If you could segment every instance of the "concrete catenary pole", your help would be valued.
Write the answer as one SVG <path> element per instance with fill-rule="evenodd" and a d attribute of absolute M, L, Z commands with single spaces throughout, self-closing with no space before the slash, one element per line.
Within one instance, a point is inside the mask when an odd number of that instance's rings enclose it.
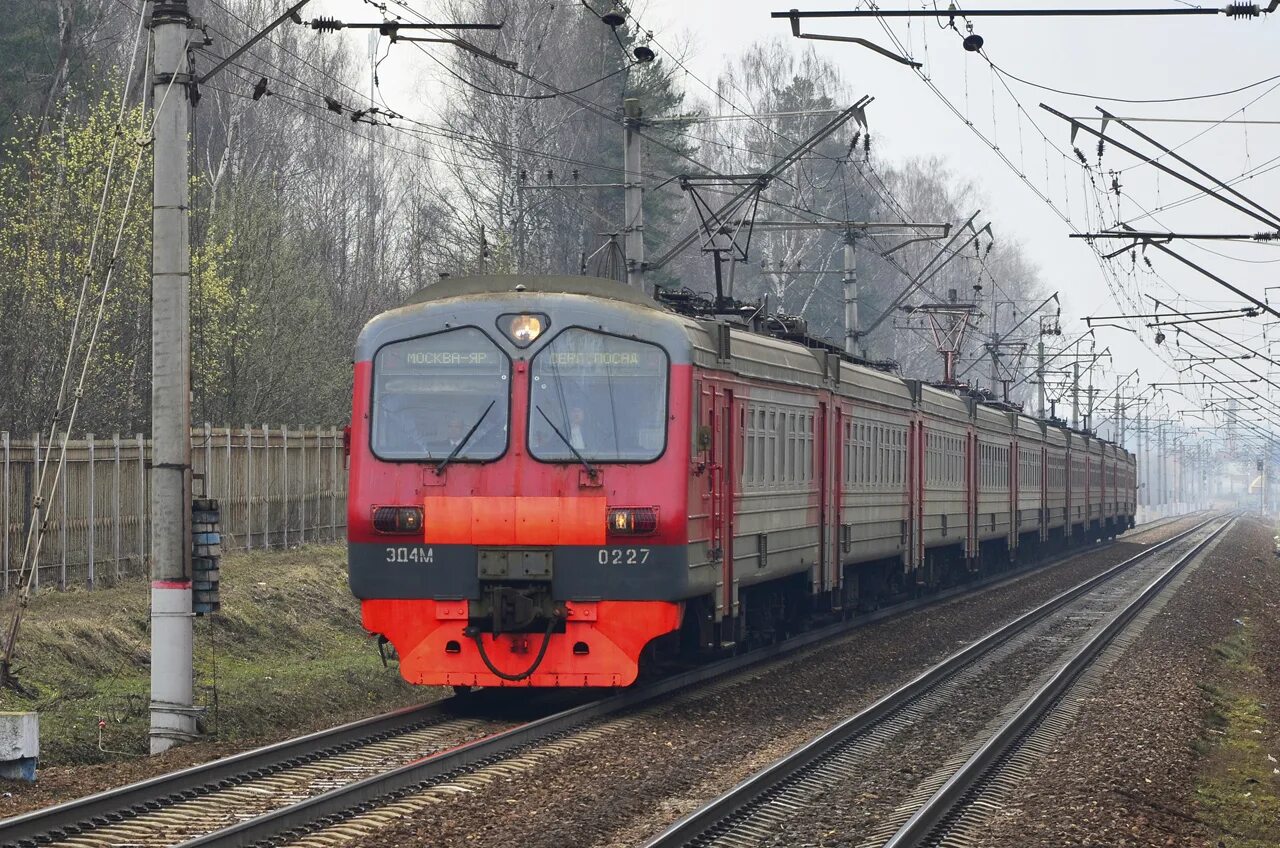
<path fill-rule="evenodd" d="M 1042 337 L 1038 343 L 1037 385 L 1038 403 L 1038 414 L 1040 419 L 1044 419 L 1045 415 L 1045 345 Z"/>
<path fill-rule="evenodd" d="M 1140 504 L 1146 506 L 1148 502 L 1147 470 L 1148 464 L 1145 451 L 1146 445 L 1146 434 L 1144 429 L 1142 408 L 1140 406 L 1136 416 L 1135 428 L 1137 441 L 1137 459 L 1139 467 Z"/>
<path fill-rule="evenodd" d="M 1000 383 L 998 319 L 998 306 L 996 286 L 993 281 L 990 287 L 990 318 L 989 353 L 991 361 L 990 382 L 992 393 L 995 394 Z"/>
<path fill-rule="evenodd" d="M 859 355 L 859 345 L 861 333 L 859 311 L 859 295 L 856 260 L 856 242 L 854 232 L 850 229 L 845 232 L 844 237 L 842 289 L 843 288 L 845 336 L 844 348 L 846 353 L 852 355 Z"/>
<path fill-rule="evenodd" d="M 1072 416 L 1071 425 L 1073 429 L 1079 429 L 1079 360 L 1077 355 L 1072 364 L 1073 369 L 1072 386 Z"/>
<path fill-rule="evenodd" d="M 190 559 L 190 367 L 189 306 L 190 278 L 188 142 L 191 120 L 191 80 L 187 47 L 193 23 L 186 0 L 155 0 L 151 21 L 154 44 L 153 102 L 155 111 L 153 190 L 152 339 L 152 459 L 150 500 L 152 569 L 151 598 L 151 753 L 155 755 L 195 736 L 192 663 L 193 627 Z"/>
<path fill-rule="evenodd" d="M 1159 501 L 1158 506 L 1163 514 L 1168 500 L 1168 471 L 1166 459 L 1166 437 L 1165 422 L 1159 422 L 1158 433 L 1159 438 L 1157 451 L 1158 455 L 1159 493 Z"/>
<path fill-rule="evenodd" d="M 626 257 L 627 284 L 632 287 L 644 291 L 645 256 L 644 241 L 644 186 L 642 172 L 642 152 L 640 131 L 642 112 L 640 101 L 635 98 L 626 98 L 624 102 L 624 246 Z"/>
<path fill-rule="evenodd" d="M 1121 380 L 1117 376 L 1115 400 L 1114 426 L 1116 430 L 1116 443 L 1123 448 L 1125 439 L 1124 428 L 1124 408 L 1121 402 Z"/>

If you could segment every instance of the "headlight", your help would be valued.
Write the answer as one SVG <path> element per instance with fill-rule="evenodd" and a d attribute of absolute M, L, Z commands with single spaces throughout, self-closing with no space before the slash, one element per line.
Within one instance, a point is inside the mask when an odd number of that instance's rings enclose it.
<path fill-rule="evenodd" d="M 499 320 L 500 328 L 517 346 L 526 347 L 538 338 L 550 323 L 545 315 L 537 313 L 522 313 L 511 315 L 504 315 Z"/>

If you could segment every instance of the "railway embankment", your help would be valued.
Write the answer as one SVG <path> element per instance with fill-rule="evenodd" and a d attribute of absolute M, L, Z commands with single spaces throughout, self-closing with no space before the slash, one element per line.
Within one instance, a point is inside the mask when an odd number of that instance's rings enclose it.
<path fill-rule="evenodd" d="M 209 738 L 153 759 L 146 756 L 149 677 L 146 583 L 140 582 L 91 591 L 44 592 L 32 599 L 23 624 L 17 668 L 21 691 L 0 691 L 0 710 L 37 710 L 40 714 L 42 757 L 38 783 L 33 787 L 0 781 L 0 816 L 77 796 L 410 703 L 431 699 L 438 691 L 407 686 L 393 667 L 384 668 L 370 639 L 361 631 L 358 605 L 346 586 L 345 547 L 313 546 L 298 550 L 228 554 L 222 564 L 222 612 L 196 622 L 197 700 L 207 708 L 202 722 Z"/>
<path fill-rule="evenodd" d="M 1036 845 L 1098 845 L 1256 848 L 1280 844 L 1280 623 L 1280 561 L 1273 556 L 1272 527 L 1248 518 L 1225 537 L 1109 671 L 1081 708 L 1077 719 L 1024 782 L 1025 791 L 1007 805 L 984 836 L 971 844 L 991 848 Z"/>

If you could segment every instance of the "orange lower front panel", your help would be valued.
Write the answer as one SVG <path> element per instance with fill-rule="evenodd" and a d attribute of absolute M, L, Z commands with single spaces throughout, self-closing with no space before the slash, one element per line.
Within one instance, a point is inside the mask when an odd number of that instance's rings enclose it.
<path fill-rule="evenodd" d="M 489 670 L 475 641 L 463 633 L 468 623 L 467 602 L 420 599 L 374 599 L 361 602 L 364 629 L 384 635 L 397 650 L 402 676 L 409 682 L 424 685 L 558 687 L 617 687 L 631 685 L 637 677 L 639 654 L 652 639 L 678 629 L 682 609 L 680 603 L 653 601 L 607 601 L 566 604 L 568 615 L 564 633 L 552 633 L 545 654 L 532 673 L 519 680 L 506 680 Z M 544 639 L 543 633 L 482 635 L 485 654 L 494 667 L 508 676 L 523 675 L 536 661 Z"/>

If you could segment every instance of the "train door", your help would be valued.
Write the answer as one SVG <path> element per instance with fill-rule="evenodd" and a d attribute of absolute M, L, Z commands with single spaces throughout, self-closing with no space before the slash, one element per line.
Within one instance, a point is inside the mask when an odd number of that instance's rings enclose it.
<path fill-rule="evenodd" d="M 1092 465 L 1091 458 L 1088 452 L 1088 442 L 1085 446 L 1084 467 L 1084 511 L 1083 528 L 1087 535 L 1092 520 L 1093 500 L 1093 492 Z M 1093 541 L 1090 537 L 1087 541 Z"/>
<path fill-rule="evenodd" d="M 1039 513 L 1039 538 L 1042 543 L 1048 540 L 1049 532 L 1048 528 L 1049 524 L 1048 489 L 1049 483 L 1047 437 L 1046 442 L 1041 444 L 1038 455 L 1040 484 Z M 1042 428 L 1042 434 L 1046 433 Z"/>
<path fill-rule="evenodd" d="M 1071 539 L 1074 520 L 1075 500 L 1075 469 L 1073 446 L 1069 433 L 1064 453 L 1064 485 L 1065 499 L 1063 536 L 1067 540 Z"/>
<path fill-rule="evenodd" d="M 734 554 L 734 526 L 733 513 L 735 486 L 734 459 L 735 413 L 732 391 L 721 387 L 713 387 L 706 408 L 707 422 L 712 438 L 708 475 L 710 487 L 710 539 L 711 559 L 720 561 L 721 569 L 716 600 L 716 621 L 736 618 L 738 608 L 737 589 L 733 566 Z"/>
<path fill-rule="evenodd" d="M 975 430 L 970 425 L 967 429 L 964 441 L 964 464 L 965 472 L 964 476 L 966 516 L 966 553 L 970 560 L 970 567 L 975 569 L 980 552 L 977 527 L 980 469 L 978 457 L 979 453 L 979 441 Z"/>
<path fill-rule="evenodd" d="M 816 453 L 814 458 L 819 498 L 819 561 L 817 567 L 817 579 L 813 581 L 813 591 L 830 592 L 840 586 L 838 529 L 840 521 L 839 491 L 836 459 L 839 451 L 833 447 L 833 435 L 841 432 L 840 412 L 838 406 L 819 402 L 815 437 Z M 839 605 L 838 597 L 833 596 L 833 603 Z"/>
<path fill-rule="evenodd" d="M 1021 479 L 1020 444 L 1016 437 L 1009 442 L 1008 465 L 1008 494 L 1009 528 L 1007 532 L 1007 545 L 1010 552 L 1015 558 L 1019 539 L 1019 532 L 1021 524 L 1021 487 L 1024 483 Z"/>

